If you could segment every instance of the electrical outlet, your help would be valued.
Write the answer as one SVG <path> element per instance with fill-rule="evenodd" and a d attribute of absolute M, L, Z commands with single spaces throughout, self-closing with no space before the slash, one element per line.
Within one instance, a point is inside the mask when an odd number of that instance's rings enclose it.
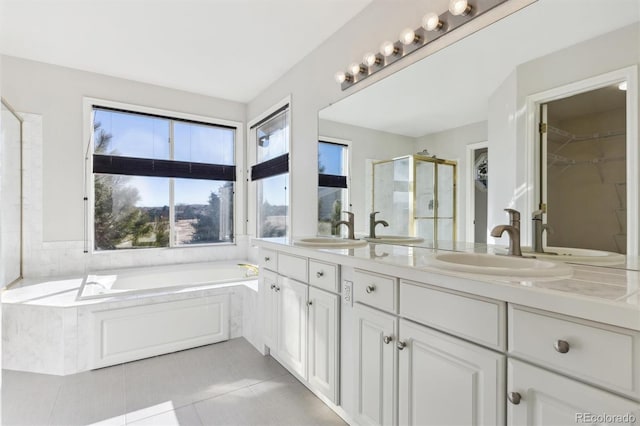
<path fill-rule="evenodd" d="M 343 299 L 344 303 L 349 306 L 353 306 L 353 282 L 345 280 L 344 279 L 343 286 L 343 292 L 342 290 Z"/>

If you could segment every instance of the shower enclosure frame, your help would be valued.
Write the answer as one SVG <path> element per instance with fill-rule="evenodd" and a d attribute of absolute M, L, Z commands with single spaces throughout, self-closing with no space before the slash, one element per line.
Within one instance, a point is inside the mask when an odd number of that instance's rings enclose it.
<path fill-rule="evenodd" d="M 417 237 L 417 220 L 424 219 L 433 219 L 433 241 L 436 245 L 439 240 L 438 231 L 438 221 L 439 217 L 438 212 L 439 205 L 438 174 L 439 165 L 452 166 L 452 187 L 453 191 L 452 196 L 452 241 L 456 241 L 457 235 L 457 162 L 455 161 L 438 158 L 434 156 L 427 156 L 416 154 L 410 154 L 386 160 L 374 161 L 372 165 L 371 206 L 372 211 L 375 211 L 375 177 L 377 165 L 409 159 L 410 165 L 409 165 L 408 188 L 407 192 L 411 194 L 409 198 L 409 222 L 408 236 Z M 416 217 L 417 196 L 416 187 L 416 172 L 418 162 L 426 162 L 434 164 L 434 178 L 433 182 L 434 194 L 434 213 L 432 217 L 422 216 Z"/>
<path fill-rule="evenodd" d="M 20 188 L 19 192 L 20 196 L 20 229 L 19 233 L 20 239 L 20 247 L 19 276 L 4 287 L 4 289 L 9 289 L 12 287 L 24 277 L 24 181 L 23 183 L 24 178 L 23 174 L 24 164 L 23 139 L 24 135 L 24 120 L 20 115 L 4 97 L 0 97 L 0 103 L 19 121 L 19 129 L 20 147 L 19 152 L 20 156 L 19 165 L 20 175 L 19 182 Z"/>

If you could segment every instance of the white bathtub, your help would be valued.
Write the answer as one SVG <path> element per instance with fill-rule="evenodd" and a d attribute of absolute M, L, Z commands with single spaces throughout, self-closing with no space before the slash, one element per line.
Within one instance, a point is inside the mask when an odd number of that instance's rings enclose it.
<path fill-rule="evenodd" d="M 111 297 L 121 294 L 137 294 L 170 291 L 185 287 L 191 287 L 221 285 L 257 279 L 257 267 L 241 262 L 234 262 L 212 263 L 198 263 L 127 269 L 118 271 L 112 271 L 89 274 L 85 277 L 77 295 L 77 300 L 82 300 Z"/>

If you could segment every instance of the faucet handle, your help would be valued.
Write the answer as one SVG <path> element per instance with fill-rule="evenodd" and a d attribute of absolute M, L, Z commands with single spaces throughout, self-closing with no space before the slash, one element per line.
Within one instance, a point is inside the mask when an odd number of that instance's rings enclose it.
<path fill-rule="evenodd" d="M 375 211 L 371 213 L 370 214 L 370 218 L 371 220 L 375 220 L 375 216 L 379 213 L 380 213 L 379 211 Z"/>
<path fill-rule="evenodd" d="M 520 221 L 520 212 L 514 209 L 509 208 L 505 208 L 504 211 L 508 213 L 511 221 Z"/>
<path fill-rule="evenodd" d="M 349 218 L 350 221 L 354 216 L 354 213 L 347 211 L 343 211 L 343 213 L 347 214 Z"/>
<path fill-rule="evenodd" d="M 537 210 L 532 213 L 532 219 L 535 220 L 542 220 L 542 217 L 545 212 L 541 209 Z"/>

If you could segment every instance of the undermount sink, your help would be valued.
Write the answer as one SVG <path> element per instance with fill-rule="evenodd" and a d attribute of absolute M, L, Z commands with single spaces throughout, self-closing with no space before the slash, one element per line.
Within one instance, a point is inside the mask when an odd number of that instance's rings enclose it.
<path fill-rule="evenodd" d="M 439 254 L 430 262 L 433 267 L 459 272 L 492 276 L 508 277 L 519 280 L 554 279 L 566 278 L 572 275 L 572 268 L 565 264 L 530 258 L 472 253 L 447 253 Z"/>
<path fill-rule="evenodd" d="M 305 247 L 322 248 L 354 248 L 367 246 L 368 242 L 365 240 L 356 239 L 356 240 L 340 238 L 322 237 L 308 237 L 294 240 L 294 245 Z"/>
<path fill-rule="evenodd" d="M 365 240 L 376 243 L 395 244 L 399 244 L 420 243 L 424 241 L 424 239 L 419 237 L 415 237 L 394 235 L 381 235 L 375 238 L 365 237 Z"/>
<path fill-rule="evenodd" d="M 534 253 L 530 247 L 522 247 L 523 254 L 532 255 L 539 259 L 545 259 L 565 262 L 586 263 L 604 265 L 604 264 L 611 265 L 624 263 L 627 259 L 624 255 L 617 253 L 605 251 L 587 249 L 560 247 L 545 247 L 545 253 Z"/>

